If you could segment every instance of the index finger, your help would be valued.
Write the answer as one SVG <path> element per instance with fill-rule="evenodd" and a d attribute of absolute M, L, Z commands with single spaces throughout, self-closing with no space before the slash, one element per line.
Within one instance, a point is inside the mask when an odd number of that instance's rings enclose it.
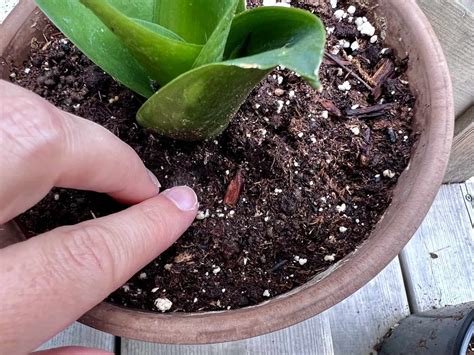
<path fill-rule="evenodd" d="M 2 147 L 0 154 L 0 223 L 5 222 L 28 209 L 46 195 L 53 186 L 89 190 L 106 193 L 123 202 L 132 204 L 137 203 L 157 195 L 159 191 L 159 182 L 146 168 L 134 150 L 106 129 L 92 122 L 67 113 L 58 109 L 38 96 L 19 87 L 0 80 L 0 140 Z"/>

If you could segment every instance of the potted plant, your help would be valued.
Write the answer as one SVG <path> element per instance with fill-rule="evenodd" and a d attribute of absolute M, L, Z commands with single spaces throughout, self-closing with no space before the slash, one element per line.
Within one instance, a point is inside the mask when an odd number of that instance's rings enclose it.
<path fill-rule="evenodd" d="M 259 266 L 270 267 L 261 271 L 271 280 L 279 278 L 281 286 L 275 298 L 268 289 L 258 288 L 254 295 L 249 289 L 240 309 L 227 309 L 216 303 L 204 308 L 222 312 L 162 313 L 123 308 L 105 301 L 81 318 L 84 323 L 117 335 L 150 341 L 178 343 L 203 343 L 227 341 L 258 335 L 296 323 L 325 310 L 356 291 L 385 267 L 409 240 L 424 217 L 440 185 L 449 155 L 453 118 L 451 88 L 446 63 L 439 45 L 425 18 L 414 1 L 379 0 L 370 3 L 376 7 L 334 1 L 312 4 L 302 1 L 299 5 L 321 13 L 329 34 L 328 51 L 323 66 L 325 91 L 319 94 L 301 82 L 296 73 L 318 87 L 316 70 L 320 65 L 324 35 L 320 22 L 313 15 L 295 9 L 269 8 L 246 11 L 243 2 L 148 1 L 137 7 L 132 2 L 83 0 L 70 2 L 44 1 L 38 2 L 62 30 L 101 67 L 149 101 L 139 100 L 138 121 L 154 131 L 128 127 L 151 142 L 144 150 L 178 151 L 177 160 L 187 155 L 198 159 L 193 177 L 172 176 L 172 180 L 208 182 L 219 193 L 212 197 L 196 182 L 207 202 L 191 231 L 195 237 L 195 245 L 179 245 L 156 264 L 176 277 L 198 270 L 199 282 L 221 285 L 237 270 L 250 265 L 249 275 Z M 0 48 L 0 56 L 5 58 L 0 75 L 19 81 L 26 71 L 40 72 L 32 66 L 12 73 L 11 62 L 19 64 L 30 56 L 30 43 L 43 29 L 44 19 L 32 1 L 22 1 L 1 28 L 2 37 L 8 38 Z M 226 264 L 226 269 L 211 264 L 200 270 L 190 250 L 203 257 L 211 250 L 220 248 L 212 258 Z M 4 245 L 25 238 L 13 222 L 1 229 L 0 239 Z M 115 45 L 114 55 L 124 56 L 119 63 L 105 56 L 97 40 L 105 38 Z M 106 105 L 137 105 L 128 93 L 105 98 Z M 402 57 L 409 55 L 405 82 L 401 63 L 378 43 L 382 39 Z M 357 194 L 350 185 L 338 187 L 342 175 L 367 184 Z M 212 28 L 201 31 L 185 27 L 203 15 Z M 346 142 L 328 151 L 312 148 L 327 137 L 330 142 Z M 254 90 L 226 131 L 218 137 L 247 96 L 262 78 L 264 83 Z M 155 266 L 156 277 L 150 282 L 172 285 L 172 277 L 160 273 Z M 156 130 L 174 138 L 190 140 L 212 138 L 202 143 L 183 143 L 155 134 Z M 355 239 L 351 250 L 331 252 L 335 245 L 341 246 L 351 236 Z M 38 76 L 39 90 L 45 95 L 53 93 L 56 82 L 48 86 Z M 166 179 L 174 170 L 149 159 Z M 249 255 L 252 247 L 265 244 L 265 239 L 273 244 L 257 255 Z M 148 52 L 151 39 L 168 49 L 164 52 Z M 350 211 L 376 222 L 368 226 L 348 215 Z M 57 102 L 81 113 L 80 105 L 62 98 Z M 249 220 L 258 233 L 244 232 L 243 220 Z M 136 276 L 137 283 L 150 285 L 145 271 Z M 78 24 L 92 24 L 92 32 L 77 31 Z M 364 199 L 373 204 L 361 212 L 355 212 Z M 213 3 L 210 7 L 185 9 L 197 3 Z M 333 162 L 338 153 L 346 157 L 341 166 Z M 242 181 L 264 175 L 254 186 Z M 87 47 L 88 36 L 95 36 L 97 45 Z M 215 152 L 224 150 L 232 152 L 222 160 Z M 408 154 L 416 139 L 407 168 L 403 153 Z M 413 102 L 407 82 L 416 98 L 415 111 L 410 110 Z M 119 290 L 113 301 L 121 300 L 127 290 Z M 279 65 L 288 68 L 269 75 L 269 71 Z M 59 41 L 77 57 L 67 40 Z M 63 86 L 69 80 L 59 74 L 57 80 Z M 382 158 L 374 148 L 389 149 Z M 351 92 L 351 85 L 369 92 Z M 376 191 L 391 192 L 391 200 Z M 281 187 L 265 183 L 284 182 L 288 184 Z M 165 289 L 146 291 L 163 295 Z M 380 40 L 374 35 L 375 27 L 379 28 Z M 105 77 L 94 68 L 93 76 Z M 176 22 L 176 13 L 186 20 Z M 332 133 L 341 136 L 341 140 L 332 139 Z M 238 301 L 227 298 L 227 302 L 238 305 Z M 228 234 L 222 237 L 222 224 Z M 357 58 L 364 52 L 364 63 Z M 179 57 L 168 56 L 175 50 Z M 193 307 L 193 294 L 188 307 Z M 154 93 L 157 84 L 162 88 Z"/>

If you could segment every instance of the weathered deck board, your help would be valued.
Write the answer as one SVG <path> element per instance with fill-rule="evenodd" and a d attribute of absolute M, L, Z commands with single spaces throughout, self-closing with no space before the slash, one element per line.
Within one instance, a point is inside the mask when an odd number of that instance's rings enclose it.
<path fill-rule="evenodd" d="M 4 20 L 17 4 L 18 4 L 19 0 L 2 0 L 0 3 L 0 24 L 3 23 Z"/>
<path fill-rule="evenodd" d="M 208 345 L 191 346 L 187 345 L 169 345 L 148 343 L 122 338 L 122 344 L 121 355 L 149 355 L 153 354 L 172 355 L 207 355 L 230 354 L 260 354 L 277 355 L 292 354 L 311 355 L 316 353 L 323 355 L 332 355 L 334 352 L 332 345 L 330 324 L 328 316 L 320 316 L 281 331 L 250 339 L 239 341 Z"/>
<path fill-rule="evenodd" d="M 76 322 L 65 330 L 40 347 L 38 350 L 42 350 L 66 346 L 81 346 L 100 349 L 113 352 L 115 351 L 115 336 L 99 331 Z"/>
<path fill-rule="evenodd" d="M 474 228 L 474 179 L 473 181 L 469 181 L 464 184 L 461 184 L 460 186 L 468 214 L 470 217 L 470 221 L 473 228 Z"/>
<path fill-rule="evenodd" d="M 426 310 L 431 308 L 462 303 L 474 300 L 474 283 L 473 272 L 474 250 L 474 233 L 464 201 L 464 197 L 459 184 L 445 185 L 439 192 L 429 213 L 414 237 L 400 255 L 411 308 L 414 312 Z"/>
<path fill-rule="evenodd" d="M 473 104 L 474 92 L 474 86 L 471 84 L 474 77 L 474 67 L 472 64 L 472 58 L 474 55 L 474 43 L 472 40 L 472 34 L 474 30 L 474 15 L 472 11 L 472 1 L 463 0 L 463 6 L 460 2 L 453 0 L 416 0 L 430 21 L 432 26 L 440 41 L 447 59 L 453 84 L 456 116 L 460 114 Z M 467 10 L 471 7 L 471 11 Z"/>
<path fill-rule="evenodd" d="M 444 180 L 445 183 L 458 183 L 463 182 L 474 176 L 474 104 L 467 111 L 457 118 L 455 126 L 452 148 L 449 165 Z"/>
<path fill-rule="evenodd" d="M 175 355 L 180 354 L 194 355 L 215 354 L 350 354 L 358 355 L 369 354 L 382 335 L 396 322 L 409 314 L 408 303 L 403 283 L 400 265 L 397 258 L 371 282 L 352 296 L 324 313 L 290 328 L 270 334 L 246 340 L 221 344 L 198 346 L 183 346 L 154 344 L 122 339 L 122 355 L 151 354 Z"/>
<path fill-rule="evenodd" d="M 399 261 L 397 257 L 378 277 L 374 279 L 356 293 L 331 309 L 327 311 L 331 322 L 332 338 L 334 349 L 334 354 L 342 354 L 365 355 L 374 352 L 373 348 L 391 327 L 396 323 L 410 314 L 409 306 Z"/>

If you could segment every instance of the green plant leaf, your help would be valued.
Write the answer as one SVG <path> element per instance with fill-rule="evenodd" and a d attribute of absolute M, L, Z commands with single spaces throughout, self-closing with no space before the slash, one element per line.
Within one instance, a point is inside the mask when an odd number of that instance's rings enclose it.
<path fill-rule="evenodd" d="M 240 0 L 229 0 L 227 3 L 228 8 L 201 51 L 192 68 L 195 68 L 206 64 L 223 61 L 222 60 L 225 49 L 227 40 L 230 30 L 235 12 Z"/>
<path fill-rule="evenodd" d="M 237 66 L 231 66 L 218 63 L 214 63 L 197 68 L 182 75 L 153 95 L 140 109 L 137 114 L 137 120 L 142 126 L 154 129 L 164 135 L 177 139 L 193 141 L 212 137 L 219 134 L 227 126 L 229 122 L 253 88 L 264 78 L 268 71 L 256 69 L 244 69 Z"/>
<path fill-rule="evenodd" d="M 135 57 L 147 71 L 150 76 L 161 85 L 165 85 L 176 77 L 190 69 L 201 51 L 203 46 L 172 39 L 160 33 L 151 30 L 128 17 L 114 7 L 106 0 L 79 0 L 86 6 L 116 35 L 117 35 Z"/>
<path fill-rule="evenodd" d="M 239 3 L 237 7 L 236 13 L 238 14 L 246 10 L 246 0 L 239 0 Z"/>
<path fill-rule="evenodd" d="M 151 96 L 154 92 L 151 86 L 151 78 L 126 47 L 95 15 L 77 0 L 36 0 L 39 7 L 48 17 L 70 40 L 97 65 L 127 87 L 145 97 Z M 116 8 L 125 14 L 146 21 L 152 21 L 153 5 L 153 0 L 132 1 L 128 0 L 111 0 Z"/>
<path fill-rule="evenodd" d="M 271 70 L 280 64 L 302 75 L 313 87 L 319 88 L 318 70 L 322 60 L 325 40 L 325 31 L 322 22 L 315 16 L 302 10 L 278 7 L 266 7 L 243 12 L 234 18 L 228 39 L 225 55 L 229 60 L 219 63 L 205 65 L 190 71 L 178 77 L 152 96 L 142 107 L 137 114 L 137 120 L 142 125 L 153 129 L 164 135 L 178 139 L 191 140 L 199 140 L 213 137 L 223 130 L 256 84 Z"/>
<path fill-rule="evenodd" d="M 155 33 L 174 40 L 182 42 L 185 42 L 184 39 L 175 33 L 163 27 L 152 22 L 134 18 L 130 19 L 137 24 L 146 28 L 151 31 L 155 32 Z"/>
<path fill-rule="evenodd" d="M 237 15 L 234 19 L 227 43 L 224 59 L 228 59 L 227 64 L 248 68 L 268 69 L 280 65 L 296 72 L 309 82 L 315 89 L 320 87 L 318 74 L 324 51 L 325 41 L 325 31 L 324 26 L 320 19 L 306 11 L 292 8 L 274 7 L 260 7 Z"/>
<path fill-rule="evenodd" d="M 183 38 L 186 42 L 197 44 L 204 45 L 209 39 L 227 11 L 229 4 L 234 2 L 234 0 L 154 0 L 153 22 L 169 29 Z"/>

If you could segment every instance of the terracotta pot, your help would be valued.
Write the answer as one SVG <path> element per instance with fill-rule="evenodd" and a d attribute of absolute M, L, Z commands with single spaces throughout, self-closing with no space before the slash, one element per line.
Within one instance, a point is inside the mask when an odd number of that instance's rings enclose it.
<path fill-rule="evenodd" d="M 452 89 L 447 64 L 439 43 L 427 19 L 413 0 L 380 0 L 377 9 L 387 20 L 387 34 L 388 44 L 397 50 L 400 56 L 410 55 L 408 76 L 417 98 L 415 129 L 421 133 L 419 141 L 414 149 L 409 166 L 402 174 L 395 189 L 393 201 L 369 237 L 357 250 L 330 269 L 299 288 L 256 306 L 238 310 L 189 314 L 162 314 L 129 310 L 106 303 L 101 303 L 81 318 L 82 323 L 115 335 L 155 342 L 189 344 L 223 342 L 256 336 L 292 325 L 322 312 L 351 295 L 378 274 L 401 250 L 413 235 L 427 213 L 440 186 L 449 157 L 454 123 Z M 23 0 L 0 28 L 0 56 L 12 58 L 20 62 L 25 58 L 32 37 L 41 38 L 41 15 L 32 0 Z M 0 230 L 0 244 L 7 245 L 25 238 L 12 221 Z M 0 70 L 0 74 L 5 78 L 10 73 L 5 62 Z"/>

